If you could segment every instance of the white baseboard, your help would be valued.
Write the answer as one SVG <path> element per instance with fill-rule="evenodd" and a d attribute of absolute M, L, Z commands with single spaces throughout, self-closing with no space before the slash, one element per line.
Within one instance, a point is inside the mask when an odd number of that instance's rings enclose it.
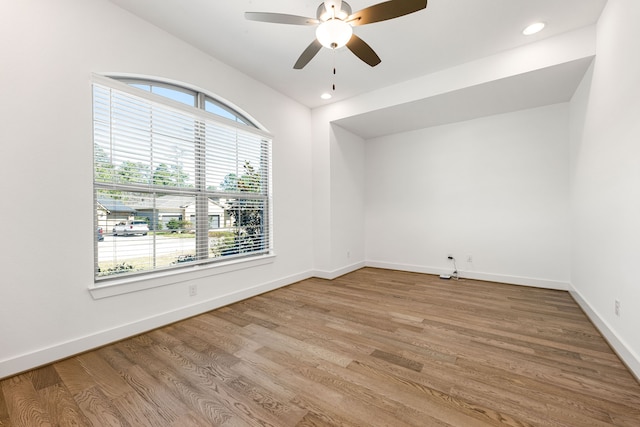
<path fill-rule="evenodd" d="M 568 291 L 571 288 L 568 282 L 557 281 L 545 279 L 518 276 L 504 275 L 491 273 L 473 272 L 459 270 L 460 277 L 470 279 L 518 285 Z M 394 270 L 422 273 L 435 275 L 446 274 L 451 274 L 453 270 L 433 267 L 373 261 L 367 261 L 366 266 L 371 267 Z"/>
<path fill-rule="evenodd" d="M 630 349 L 617 335 L 604 319 L 600 317 L 597 313 L 578 291 L 571 289 L 570 294 L 604 337 L 608 343 L 639 382 L 640 382 L 640 356 Z"/>
<path fill-rule="evenodd" d="M 0 379 L 63 359 L 148 331 L 203 313 L 303 280 L 313 277 L 313 272 L 309 271 L 286 277 L 200 302 L 171 311 L 163 313 L 147 318 L 82 337 L 0 361 Z"/>
<path fill-rule="evenodd" d="M 366 263 L 364 261 L 356 263 L 332 271 L 322 270 L 313 270 L 313 276 L 319 278 L 330 280 L 332 280 L 346 274 L 357 270 L 366 267 Z"/>

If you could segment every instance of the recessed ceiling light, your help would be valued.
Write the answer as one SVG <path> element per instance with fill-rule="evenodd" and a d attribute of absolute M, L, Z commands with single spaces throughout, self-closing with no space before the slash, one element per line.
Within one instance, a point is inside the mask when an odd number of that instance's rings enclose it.
<path fill-rule="evenodd" d="M 544 29 L 546 24 L 543 22 L 537 22 L 532 24 L 527 27 L 522 31 L 523 35 L 527 35 L 526 36 L 535 34 L 543 30 Z"/>
<path fill-rule="evenodd" d="M 327 100 L 331 98 L 333 96 L 329 93 L 323 93 L 320 97 L 325 100 Z"/>

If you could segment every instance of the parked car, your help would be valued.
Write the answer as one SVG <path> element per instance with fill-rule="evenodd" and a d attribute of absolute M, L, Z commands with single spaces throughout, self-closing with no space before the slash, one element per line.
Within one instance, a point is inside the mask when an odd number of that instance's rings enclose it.
<path fill-rule="evenodd" d="M 96 229 L 96 233 L 97 241 L 103 241 L 104 239 L 104 237 L 102 227 L 97 227 Z"/>
<path fill-rule="evenodd" d="M 136 234 L 147 235 L 149 231 L 149 227 L 146 221 L 139 220 L 130 221 L 122 222 L 116 225 L 113 229 L 113 235 L 116 236 L 122 235 L 123 236 L 135 235 Z"/>

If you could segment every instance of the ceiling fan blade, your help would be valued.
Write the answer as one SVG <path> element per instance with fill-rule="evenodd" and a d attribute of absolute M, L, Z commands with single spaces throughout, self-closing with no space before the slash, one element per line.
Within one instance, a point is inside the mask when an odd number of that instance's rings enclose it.
<path fill-rule="evenodd" d="M 281 24 L 300 25 L 317 25 L 320 21 L 314 18 L 304 17 L 302 16 L 285 14 L 264 12 L 245 12 L 245 18 L 248 20 Z"/>
<path fill-rule="evenodd" d="M 296 69 L 301 69 L 305 67 L 322 48 L 322 44 L 315 38 L 314 41 L 306 48 L 298 59 L 293 68 Z"/>
<path fill-rule="evenodd" d="M 427 7 L 427 0 L 391 0 L 365 8 L 356 12 L 349 16 L 346 21 L 353 26 L 358 26 L 388 20 L 419 11 Z"/>
<path fill-rule="evenodd" d="M 360 38 L 354 34 L 353 34 L 351 38 L 347 44 L 346 43 L 347 48 L 363 61 L 372 67 L 377 66 L 381 61 L 381 60 L 372 48 L 365 42 Z"/>

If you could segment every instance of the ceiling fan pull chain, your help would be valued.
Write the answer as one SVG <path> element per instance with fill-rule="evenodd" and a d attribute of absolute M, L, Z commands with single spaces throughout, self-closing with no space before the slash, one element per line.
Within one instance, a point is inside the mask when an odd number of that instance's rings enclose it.
<path fill-rule="evenodd" d="M 333 86 L 333 91 L 335 91 L 335 81 L 336 69 L 334 65 L 333 72 L 334 78 L 334 82 L 332 88 Z"/>
<path fill-rule="evenodd" d="M 335 48 L 332 53 L 333 67 L 333 81 L 332 88 L 335 93 L 336 70 L 336 64 L 335 66 L 336 61 L 336 57 Z"/>

